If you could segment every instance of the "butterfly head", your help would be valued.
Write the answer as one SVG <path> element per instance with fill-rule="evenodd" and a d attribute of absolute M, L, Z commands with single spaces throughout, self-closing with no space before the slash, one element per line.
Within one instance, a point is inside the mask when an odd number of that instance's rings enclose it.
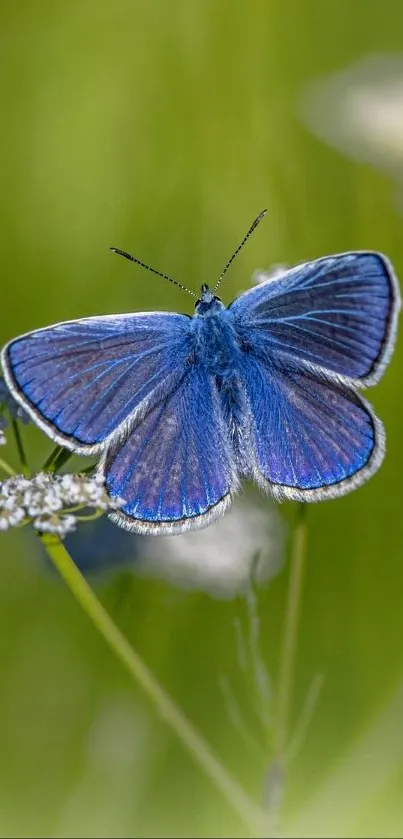
<path fill-rule="evenodd" d="M 225 307 L 224 305 L 219 297 L 214 294 L 209 288 L 207 284 L 203 284 L 201 287 L 201 295 L 197 300 L 195 306 L 195 315 L 205 317 L 216 313 Z"/>

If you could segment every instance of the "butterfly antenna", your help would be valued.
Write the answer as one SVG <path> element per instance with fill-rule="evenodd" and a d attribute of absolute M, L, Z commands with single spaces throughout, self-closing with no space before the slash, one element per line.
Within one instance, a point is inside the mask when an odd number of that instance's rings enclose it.
<path fill-rule="evenodd" d="M 117 248 L 111 246 L 110 250 L 141 266 L 143 268 L 167 280 L 182 290 L 195 297 L 197 297 L 196 293 L 186 287 L 168 275 L 153 268 L 127 252 Z"/>
<path fill-rule="evenodd" d="M 267 213 L 267 209 L 264 209 L 255 219 L 249 229 L 245 236 L 232 255 L 225 266 L 213 290 L 214 293 L 221 283 L 225 274 L 230 266 L 253 232 L 264 217 Z"/>

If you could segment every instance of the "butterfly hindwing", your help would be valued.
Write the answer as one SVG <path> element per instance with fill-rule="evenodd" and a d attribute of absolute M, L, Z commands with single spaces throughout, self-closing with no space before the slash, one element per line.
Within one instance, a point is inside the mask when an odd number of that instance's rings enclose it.
<path fill-rule="evenodd" d="M 271 364 L 250 354 L 243 370 L 243 379 L 250 411 L 250 438 L 255 460 L 253 474 L 258 483 L 280 499 L 285 498 L 306 501 L 312 501 L 335 497 L 349 491 L 364 482 L 378 467 L 384 455 L 383 427 L 370 408 L 354 388 L 296 364 L 291 360 L 277 359 Z"/>
<path fill-rule="evenodd" d="M 190 318 L 184 315 L 165 313 L 146 313 L 130 315 L 95 317 L 63 323 L 29 333 L 10 342 L 3 351 L 2 362 L 6 381 L 15 398 L 52 439 L 76 452 L 89 453 L 100 450 L 106 438 L 142 404 L 157 387 L 161 387 L 175 372 L 183 367 L 190 352 L 189 331 Z"/>
<path fill-rule="evenodd" d="M 218 395 L 213 378 L 199 365 L 190 366 L 180 382 L 168 397 L 159 402 L 121 438 L 118 433 L 106 452 L 101 467 L 109 493 L 114 497 L 121 497 L 125 502 L 119 512 L 112 515 L 113 520 L 127 529 L 142 533 L 178 533 L 190 528 L 203 526 L 221 515 L 229 505 L 236 482 L 235 470 L 226 426 L 223 421 Z"/>
<path fill-rule="evenodd" d="M 352 252 L 323 258 L 297 266 L 281 275 L 265 281 L 243 294 L 230 305 L 229 310 L 233 313 L 238 332 L 246 343 L 258 344 L 267 353 L 281 353 L 351 379 L 363 385 L 373 384 L 380 378 L 392 351 L 400 302 L 397 283 L 388 260 L 380 254 L 371 252 Z"/>

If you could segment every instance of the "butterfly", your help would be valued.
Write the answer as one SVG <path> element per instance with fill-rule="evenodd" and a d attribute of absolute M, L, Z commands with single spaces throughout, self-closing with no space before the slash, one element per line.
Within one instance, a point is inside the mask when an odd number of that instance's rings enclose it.
<path fill-rule="evenodd" d="M 390 263 L 381 253 L 367 251 L 347 252 L 302 263 L 271 279 L 261 273 L 260 282 L 225 306 L 215 292 L 230 264 L 266 211 L 258 216 L 227 264 L 213 290 L 203 284 L 192 316 L 167 312 L 147 312 L 82 318 L 35 330 L 9 341 L 1 354 L 5 380 L 14 398 L 50 438 L 73 452 L 84 455 L 100 455 L 99 469 L 111 497 L 125 500 L 120 509 L 110 516 L 119 526 L 142 534 L 172 534 L 207 525 L 226 512 L 242 479 L 252 479 L 274 498 L 310 502 L 337 497 L 361 485 L 377 470 L 384 456 L 384 428 L 358 389 L 378 382 L 393 351 L 400 301 L 397 281 Z M 123 251 L 112 249 L 155 273 L 161 274 Z"/>

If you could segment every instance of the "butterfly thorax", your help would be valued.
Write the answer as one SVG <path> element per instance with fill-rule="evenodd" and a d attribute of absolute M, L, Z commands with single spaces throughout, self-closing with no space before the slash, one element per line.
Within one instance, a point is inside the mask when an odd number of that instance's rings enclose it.
<path fill-rule="evenodd" d="M 195 340 L 195 358 L 206 370 L 210 374 L 228 382 L 233 379 L 236 360 L 240 350 L 238 344 L 231 314 L 221 301 L 210 292 L 207 287 L 203 287 L 203 296 L 196 304 L 193 325 Z"/>

